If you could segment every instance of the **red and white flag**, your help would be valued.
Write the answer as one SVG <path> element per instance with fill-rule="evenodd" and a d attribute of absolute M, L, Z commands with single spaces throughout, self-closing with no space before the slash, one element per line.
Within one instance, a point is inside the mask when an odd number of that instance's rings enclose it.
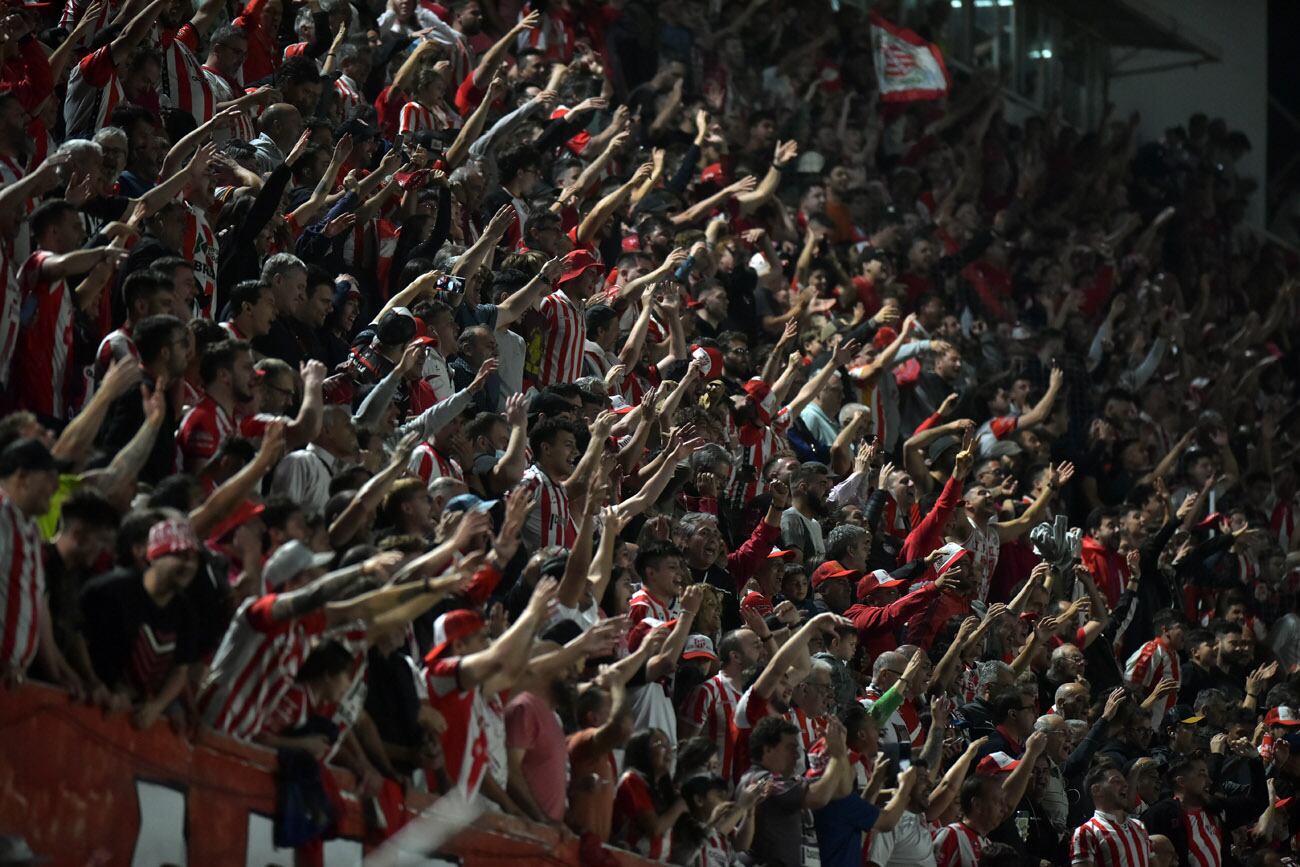
<path fill-rule="evenodd" d="M 872 28 L 873 57 L 877 76 L 881 103 L 912 102 L 939 98 L 949 91 L 950 79 L 940 50 L 937 46 L 924 40 L 912 30 L 892 24 L 873 12 L 870 17 Z"/>

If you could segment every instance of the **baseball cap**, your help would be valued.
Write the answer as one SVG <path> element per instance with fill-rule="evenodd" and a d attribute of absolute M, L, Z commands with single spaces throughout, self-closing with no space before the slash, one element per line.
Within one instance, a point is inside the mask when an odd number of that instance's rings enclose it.
<path fill-rule="evenodd" d="M 29 472 L 61 472 L 64 467 L 63 463 L 55 459 L 46 446 L 35 438 L 21 438 L 10 443 L 0 451 L 0 477 L 8 476 L 20 471 Z"/>
<path fill-rule="evenodd" d="M 146 556 L 151 563 L 164 556 L 198 551 L 199 543 L 187 518 L 170 518 L 153 524 L 148 533 Z"/>
<path fill-rule="evenodd" d="M 723 360 L 721 352 L 713 347 L 702 347 L 694 344 L 691 348 L 692 359 L 704 357 L 709 363 L 704 375 L 706 379 L 711 380 L 719 378 L 723 372 Z"/>
<path fill-rule="evenodd" d="M 858 599 L 864 599 L 879 590 L 900 586 L 907 582 L 903 579 L 893 579 L 887 571 L 881 569 L 877 569 L 863 576 L 858 582 L 856 588 L 856 595 Z"/>
<path fill-rule="evenodd" d="M 394 308 L 382 316 L 375 329 L 378 340 L 383 344 L 392 346 L 406 344 L 416 337 L 420 330 L 413 314 L 404 309 Z"/>
<path fill-rule="evenodd" d="M 971 553 L 968 550 L 956 543 L 947 543 L 939 549 L 945 555 L 935 568 L 937 575 L 942 575 L 959 563 Z"/>
<path fill-rule="evenodd" d="M 571 251 L 564 256 L 564 270 L 555 283 L 557 287 L 578 277 L 587 270 L 593 268 L 603 271 L 605 267 L 586 249 L 578 248 Z"/>
<path fill-rule="evenodd" d="M 477 612 L 470 609 L 455 609 L 444 613 L 435 620 L 433 632 L 434 645 L 425 657 L 426 664 L 431 664 L 449 651 L 453 642 L 471 636 L 483 629 L 486 625 L 484 620 Z"/>
<path fill-rule="evenodd" d="M 831 560 L 820 563 L 810 576 L 810 584 L 816 590 L 828 580 L 852 580 L 858 573 L 853 570 L 846 569 L 838 560 Z"/>
<path fill-rule="evenodd" d="M 1164 724 L 1168 726 L 1179 724 L 1194 725 L 1202 721 L 1204 717 L 1200 715 L 1196 715 L 1191 706 L 1184 704 L 1179 704 L 1174 706 L 1167 711 L 1164 718 Z"/>
<path fill-rule="evenodd" d="M 930 444 L 928 451 L 928 457 L 932 462 L 936 461 L 951 448 L 960 447 L 962 441 L 959 437 L 952 435 L 946 435 L 938 438 Z"/>
<path fill-rule="evenodd" d="M 647 635 L 655 628 L 661 625 L 676 626 L 676 618 L 664 621 L 651 617 L 645 617 L 630 628 L 627 635 L 627 643 L 629 651 L 635 651 Z"/>
<path fill-rule="evenodd" d="M 263 577 L 267 585 L 272 588 L 278 588 L 308 569 L 327 567 L 333 560 L 334 556 L 333 552 L 315 553 L 299 540 L 290 540 L 276 549 L 267 560 L 263 567 Z"/>
<path fill-rule="evenodd" d="M 695 659 L 707 659 L 715 661 L 719 661 L 714 649 L 711 639 L 707 636 L 699 634 L 690 634 L 687 639 L 682 654 L 682 659 L 688 660 Z"/>
<path fill-rule="evenodd" d="M 1300 726 L 1300 712 L 1288 706 L 1279 706 L 1268 711 L 1265 717 L 1265 724 L 1270 726 L 1277 725 L 1291 727 Z"/>
<path fill-rule="evenodd" d="M 498 499 L 484 500 L 473 494 L 468 493 L 458 495 L 447 501 L 444 507 L 444 512 L 454 512 L 473 511 L 488 512 L 500 502 Z"/>
<path fill-rule="evenodd" d="M 796 552 L 792 549 L 781 549 L 774 546 L 767 556 L 767 559 L 792 559 L 796 556 Z"/>
<path fill-rule="evenodd" d="M 981 758 L 976 769 L 977 776 L 991 776 L 1012 771 L 1021 763 L 1004 752 L 998 751 Z"/>

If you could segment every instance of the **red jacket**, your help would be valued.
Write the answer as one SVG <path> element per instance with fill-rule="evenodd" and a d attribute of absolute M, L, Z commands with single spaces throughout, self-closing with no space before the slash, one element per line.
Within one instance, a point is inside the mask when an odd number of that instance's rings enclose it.
<path fill-rule="evenodd" d="M 737 591 L 741 590 L 758 569 L 766 560 L 773 547 L 780 536 L 780 527 L 771 525 L 764 520 L 760 520 L 749 538 L 735 551 L 728 554 L 727 559 L 728 571 L 734 580 Z"/>
<path fill-rule="evenodd" d="M 925 557 L 944 543 L 943 532 L 962 495 L 962 480 L 949 478 L 930 512 L 916 525 L 905 541 L 899 556 L 900 562 L 904 563 Z M 945 622 L 953 616 L 966 613 L 970 610 L 968 598 L 954 591 L 950 590 L 937 595 L 922 617 L 917 617 L 908 625 L 907 642 L 928 649 Z M 936 577 L 931 566 L 927 568 L 924 578 L 933 581 Z"/>
<path fill-rule="evenodd" d="M 940 595 L 935 584 L 927 583 L 921 587 L 885 606 L 869 606 L 858 603 L 851 606 L 844 613 L 853 623 L 858 631 L 860 647 L 873 658 L 886 651 L 896 650 L 899 645 L 897 634 L 900 627 L 913 617 L 931 606 Z"/>
<path fill-rule="evenodd" d="M 1104 594 L 1108 605 L 1113 609 L 1117 604 L 1121 593 L 1129 577 L 1127 564 L 1118 552 L 1110 550 L 1097 540 L 1086 535 L 1081 542 L 1081 561 L 1090 573 L 1099 590 Z"/>

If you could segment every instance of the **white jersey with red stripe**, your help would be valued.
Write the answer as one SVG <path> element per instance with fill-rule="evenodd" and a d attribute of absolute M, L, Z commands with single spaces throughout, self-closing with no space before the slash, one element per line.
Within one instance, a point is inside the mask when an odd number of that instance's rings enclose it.
<path fill-rule="evenodd" d="M 565 292 L 558 291 L 546 296 L 541 302 L 540 311 L 546 322 L 546 327 L 540 344 L 541 352 L 537 367 L 537 386 L 544 387 L 560 383 L 572 383 L 582 376 L 583 349 L 587 338 L 584 312 Z"/>
<path fill-rule="evenodd" d="M 461 688 L 458 675 L 460 658 L 443 658 L 434 661 L 433 665 L 424 669 L 424 678 L 431 706 L 443 716 L 447 726 L 441 737 L 446 770 L 464 795 L 470 799 L 476 794 L 489 765 L 488 720 L 489 709 L 482 690 L 477 685 L 467 690 Z"/>
<path fill-rule="evenodd" d="M 1095 867 L 1149 867 L 1151 860 L 1151 845 L 1149 836 L 1142 822 L 1132 817 L 1121 818 L 1098 810 L 1093 817 L 1074 830 L 1070 844 L 1071 865 L 1091 865 Z"/>
<path fill-rule="evenodd" d="M 191 114 L 197 124 L 201 125 L 211 119 L 216 112 L 217 101 L 198 54 L 201 40 L 198 31 L 188 22 L 174 32 L 162 31 L 157 41 L 162 49 L 164 61 L 158 88 L 161 105 Z"/>
<path fill-rule="evenodd" d="M 360 85 L 344 73 L 334 81 L 333 86 L 344 115 L 347 116 L 349 111 L 359 106 L 364 100 Z"/>
<path fill-rule="evenodd" d="M 732 867 L 734 852 L 729 836 L 709 827 L 707 835 L 700 847 L 698 857 L 695 863 L 700 867 Z"/>
<path fill-rule="evenodd" d="M 108 119 L 114 109 L 126 97 L 112 60 L 110 45 L 105 45 L 84 57 L 72 66 L 64 102 L 64 118 L 67 137 L 91 138 L 96 131 L 109 125 Z"/>
<path fill-rule="evenodd" d="M 12 241 L 1 245 L 9 248 L 9 261 L 23 262 L 31 254 L 31 234 L 27 226 L 20 226 Z M 24 166 L 16 159 L 6 156 L 0 156 L 0 187 L 6 187 L 25 177 L 27 172 Z M 33 198 L 24 199 L 21 217 L 29 216 L 36 203 Z M 43 156 L 38 160 L 34 157 L 28 161 L 28 165 L 38 165 L 45 160 Z"/>
<path fill-rule="evenodd" d="M 536 49 L 544 52 L 548 60 L 567 62 L 572 56 L 575 43 L 575 34 L 560 17 L 548 12 L 542 12 L 538 26 L 520 33 L 517 39 L 517 50 Z M 530 4 L 524 4 L 519 13 L 520 22 L 533 11 Z"/>
<path fill-rule="evenodd" d="M 19 341 L 24 353 L 39 353 L 39 366 L 30 355 L 25 360 L 26 374 L 38 369 L 41 379 L 38 384 L 42 405 L 24 407 L 61 419 L 69 417 L 66 390 L 69 378 L 80 374 L 72 370 L 75 308 L 72 292 L 64 278 L 47 278 L 42 276 L 41 269 L 44 258 L 52 254 L 37 250 L 19 268 L 15 278 L 22 297 L 21 325 Z"/>
<path fill-rule="evenodd" d="M 441 454 L 433 445 L 427 442 L 421 442 L 413 451 L 407 468 L 428 485 L 443 477 L 449 477 L 464 482 L 463 472 L 458 462 Z"/>
<path fill-rule="evenodd" d="M 1000 556 L 1001 541 L 995 525 L 997 518 L 991 518 L 985 528 L 980 529 L 968 515 L 966 519 L 969 532 L 961 546 L 971 553 L 971 563 L 970 572 L 975 576 L 978 589 L 975 598 L 983 602 L 987 598 L 992 576 Z"/>
<path fill-rule="evenodd" d="M 534 504 L 524 523 L 523 540 L 530 550 L 535 551 L 542 547 L 557 545 L 563 547 L 571 547 L 576 539 L 576 530 L 571 514 L 568 495 L 562 484 L 553 481 L 535 462 L 525 470 L 520 484 L 533 494 Z"/>
<path fill-rule="evenodd" d="M 1125 680 L 1144 695 L 1148 695 L 1163 679 L 1170 678 L 1180 683 L 1180 667 L 1178 654 L 1170 649 L 1166 640 L 1161 636 L 1148 641 L 1128 658 L 1125 667 Z M 1152 709 L 1152 720 L 1163 720 L 1164 714 L 1175 704 L 1177 697 L 1177 690 L 1166 697 Z"/>
<path fill-rule="evenodd" d="M 904 714 L 904 708 L 909 708 L 909 703 L 905 700 L 880 729 L 879 735 L 881 744 L 908 744 L 917 749 L 923 739 L 923 731 L 914 707 L 910 707 L 911 714 Z M 860 702 L 866 709 L 871 709 L 883 692 L 873 684 L 866 688 Z M 913 717 L 912 721 L 907 717 Z"/>
<path fill-rule="evenodd" d="M 205 65 L 202 70 L 213 95 L 216 104 L 229 103 L 245 95 L 247 91 L 241 83 L 228 79 L 217 70 Z M 247 112 L 241 112 L 236 116 L 231 124 L 221 126 L 213 130 L 213 141 L 218 144 L 233 139 L 248 142 L 257 136 L 252 119 Z"/>
<path fill-rule="evenodd" d="M 603 380 L 606 375 L 614 364 L 618 363 L 617 359 L 611 360 L 611 354 L 606 352 L 600 345 L 587 338 L 584 342 L 583 357 L 583 375 L 597 377 Z"/>
<path fill-rule="evenodd" d="M 698 729 L 699 735 L 707 738 L 715 744 L 721 761 L 720 773 L 724 779 L 731 779 L 733 760 L 730 732 L 736 706 L 742 693 L 738 685 L 722 671 L 699 686 L 692 695 L 688 718 Z"/>
<path fill-rule="evenodd" d="M 405 103 L 400 112 L 399 119 L 399 132 L 418 133 L 424 131 L 432 131 L 436 132 L 448 129 L 459 129 L 463 122 L 458 114 L 444 105 L 427 106 L 417 101 Z"/>
<path fill-rule="evenodd" d="M 634 625 L 648 617 L 662 622 L 666 622 L 675 616 L 675 609 L 672 604 L 663 602 L 656 597 L 649 589 L 642 586 L 633 593 L 630 598 L 627 616 L 630 624 Z"/>
<path fill-rule="evenodd" d="M 97 382 L 101 380 L 113 362 L 129 358 L 139 361 L 139 354 L 131 336 L 131 331 L 129 325 L 125 325 L 111 332 L 103 338 L 96 352 L 94 368 L 94 377 Z"/>
<path fill-rule="evenodd" d="M 217 298 L 217 269 L 219 248 L 217 237 L 203 209 L 188 203 L 183 203 L 185 208 L 181 256 L 193 263 L 195 278 L 199 291 L 195 300 L 204 318 L 212 318 L 220 315 L 220 302 Z"/>
<path fill-rule="evenodd" d="M 769 425 L 763 425 L 751 443 L 743 446 L 744 455 L 739 466 L 753 467 L 755 476 L 747 481 L 739 473 L 729 489 L 732 502 L 746 504 L 760 494 L 767 491 L 767 480 L 761 477 L 763 467 L 785 447 L 784 434 L 788 429 L 791 422 L 787 409 L 783 406 Z"/>
<path fill-rule="evenodd" d="M 39 628 L 45 588 L 41 539 L 35 521 L 19 508 L 4 492 L 0 490 L 0 582 L 0 623 L 4 631 L 0 638 L 0 663 L 21 673 L 30 666 L 37 652 L 39 641 Z"/>
<path fill-rule="evenodd" d="M 1223 839 L 1223 832 L 1218 820 L 1214 815 L 1202 808 L 1192 808 L 1184 807 L 1184 825 L 1186 833 L 1188 854 L 1187 863 L 1188 867 L 1222 867 Z"/>
<path fill-rule="evenodd" d="M 978 867 L 982 851 L 988 841 L 968 826 L 961 822 L 947 825 L 936 833 L 934 840 L 934 850 L 936 867 Z"/>
<path fill-rule="evenodd" d="M 784 714 L 784 719 L 799 728 L 799 741 L 801 749 L 801 756 L 796 765 L 796 775 L 801 776 L 807 771 L 809 766 L 808 757 L 814 746 L 824 735 L 828 719 L 825 715 L 813 717 L 808 715 L 799 707 L 793 707 Z"/>
<path fill-rule="evenodd" d="M 326 619 L 322 608 L 305 617 L 274 620 L 272 611 L 277 595 L 271 593 L 245 600 L 238 609 L 217 650 L 207 677 L 200 690 L 199 707 L 205 722 L 221 732 L 246 740 L 257 735 L 293 685 L 298 671 L 309 650 L 311 637 L 325 632 Z"/>

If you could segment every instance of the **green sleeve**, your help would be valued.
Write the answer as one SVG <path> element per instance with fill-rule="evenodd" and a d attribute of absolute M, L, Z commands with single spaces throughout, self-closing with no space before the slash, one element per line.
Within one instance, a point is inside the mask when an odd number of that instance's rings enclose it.
<path fill-rule="evenodd" d="M 878 727 L 883 725 L 903 703 L 904 699 L 903 693 L 899 690 L 896 683 L 875 701 L 869 711 L 870 716 L 874 719 Z"/>

